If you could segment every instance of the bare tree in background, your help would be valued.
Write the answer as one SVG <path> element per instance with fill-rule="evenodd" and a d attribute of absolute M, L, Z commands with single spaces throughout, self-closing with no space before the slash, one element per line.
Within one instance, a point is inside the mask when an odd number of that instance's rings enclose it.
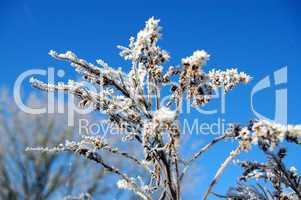
<path fill-rule="evenodd" d="M 211 100 L 216 90 L 220 88 L 228 92 L 240 83 L 249 83 L 250 76 L 235 69 L 205 71 L 204 67 L 209 59 L 209 54 L 203 50 L 196 50 L 192 55 L 182 59 L 178 67 L 170 66 L 166 71 L 163 67 L 170 55 L 156 44 L 162 35 L 158 20 L 150 18 L 146 23 L 144 28 L 138 33 L 136 38 L 131 37 L 128 47 L 118 46 L 121 50 L 120 54 L 125 60 L 129 60 L 132 67 L 130 71 L 125 73 L 118 69 L 111 67 L 100 59 L 95 65 L 79 58 L 73 52 L 59 53 L 51 50 L 49 54 L 56 59 L 69 62 L 82 76 L 82 81 L 100 88 L 98 92 L 85 86 L 82 82 L 70 81 L 66 84 L 61 83 L 56 85 L 44 83 L 34 78 L 31 79 L 31 85 L 47 92 L 62 91 L 75 95 L 79 99 L 81 107 L 89 107 L 96 111 L 104 112 L 108 122 L 117 126 L 122 134 L 122 140 L 126 146 L 132 141 L 138 145 L 137 151 L 144 153 L 139 155 L 133 154 L 115 147 L 110 141 L 99 137 L 83 137 L 77 141 L 67 141 L 63 144 L 52 148 L 45 147 L 41 152 L 72 152 L 97 163 L 120 178 L 116 183 L 120 189 L 127 189 L 145 200 L 156 199 L 180 200 L 182 196 L 183 177 L 190 171 L 192 163 L 217 143 L 229 139 L 236 141 L 236 145 L 217 171 L 203 197 L 206 200 L 221 177 L 226 168 L 241 152 L 250 150 L 252 145 L 258 144 L 267 151 L 271 151 L 284 141 L 300 144 L 301 126 L 287 126 L 276 124 L 263 120 L 255 120 L 245 125 L 233 125 L 226 131 L 199 150 L 186 160 L 182 158 L 180 149 L 185 147 L 181 140 L 180 117 L 184 99 L 189 99 L 194 106 L 203 106 Z M 145 170 L 147 176 L 143 177 L 136 173 L 130 172 L 125 168 L 115 166 L 103 156 L 103 152 L 109 152 L 123 157 L 131 162 L 131 166 Z M 293 182 L 292 194 L 300 196 L 300 182 Z M 167 93 L 167 99 L 161 96 Z"/>
<path fill-rule="evenodd" d="M 73 155 L 67 154 L 52 154 L 46 153 L 40 154 L 36 152 L 24 152 L 28 146 L 45 146 L 54 144 L 58 144 L 65 140 L 75 138 L 73 132 L 73 128 L 67 128 L 65 116 L 54 114 L 30 115 L 19 111 L 12 99 L 5 90 L 1 90 L 0 115 L 0 199 L 16 200 L 22 199 L 33 200 L 59 199 L 65 196 L 76 195 L 83 192 L 92 195 L 103 196 L 109 192 L 114 195 L 111 186 L 102 182 L 105 177 L 105 169 L 83 160 L 74 159 Z M 32 107 L 37 106 L 46 105 L 45 98 L 38 98 L 34 95 L 30 95 L 28 99 L 28 104 Z M 89 170 L 89 174 L 84 172 Z"/>

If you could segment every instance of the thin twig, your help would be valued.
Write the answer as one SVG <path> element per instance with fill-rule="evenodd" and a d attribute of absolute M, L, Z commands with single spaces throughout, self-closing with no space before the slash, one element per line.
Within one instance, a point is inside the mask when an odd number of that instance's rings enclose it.
<path fill-rule="evenodd" d="M 186 162 L 186 165 L 182 172 L 180 176 L 180 181 L 182 180 L 185 174 L 194 161 L 210 148 L 215 144 L 227 138 L 232 137 L 232 135 L 227 133 L 225 134 L 215 138 L 209 143 L 207 144 L 197 152 L 194 154 L 190 160 Z"/>
<path fill-rule="evenodd" d="M 212 189 L 217 182 L 221 176 L 225 169 L 228 165 L 241 151 L 243 146 L 243 141 L 236 149 L 236 150 L 230 153 L 229 157 L 227 157 L 227 158 L 220 167 L 216 173 L 215 177 L 214 178 L 210 184 L 209 187 L 206 192 L 204 196 L 204 200 L 208 200 L 207 199 Z"/>
<path fill-rule="evenodd" d="M 80 148 L 76 146 L 69 148 L 65 148 L 64 150 L 68 151 L 72 151 L 79 154 L 84 156 L 89 159 L 94 161 L 100 164 L 106 169 L 109 171 L 118 175 L 121 177 L 133 186 L 133 187 L 142 198 L 146 200 L 151 200 L 152 198 L 147 194 L 138 186 L 125 174 L 121 172 L 118 168 L 113 167 L 109 165 L 104 162 L 100 155 L 95 152 L 93 152 L 88 149 L 84 148 Z"/>

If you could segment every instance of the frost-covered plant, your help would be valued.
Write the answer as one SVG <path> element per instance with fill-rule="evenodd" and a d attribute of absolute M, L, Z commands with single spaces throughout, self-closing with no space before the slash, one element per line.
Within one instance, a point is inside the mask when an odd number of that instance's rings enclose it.
<path fill-rule="evenodd" d="M 301 129 L 299 125 L 295 126 L 290 125 L 286 126 L 269 122 L 264 120 L 258 121 L 252 120 L 245 128 L 237 125 L 233 128 L 236 136 L 236 139 L 240 141 L 240 145 L 235 153 L 243 149 L 247 150 L 251 148 L 251 144 L 258 144 L 259 147 L 268 158 L 268 162 L 264 163 L 259 163 L 256 161 L 235 161 L 235 163 L 240 165 L 244 170 L 243 174 L 239 179 L 237 187 L 230 188 L 228 193 L 225 197 L 232 200 L 241 199 L 293 199 L 301 199 L 301 177 L 298 175 L 295 166 L 289 169 L 285 167 L 283 160 L 286 155 L 286 148 L 280 148 L 278 152 L 274 154 L 275 147 L 279 146 L 280 142 L 285 141 L 297 144 L 300 144 Z M 242 181 L 246 181 L 252 179 L 258 180 L 261 179 L 271 184 L 275 191 L 271 192 L 258 184 L 259 190 L 255 187 L 239 183 Z M 233 153 L 229 156 L 233 155 Z"/>
<path fill-rule="evenodd" d="M 99 137 L 85 137 L 80 141 L 69 141 L 52 149 L 45 148 L 44 151 L 67 151 L 74 152 L 98 163 L 111 172 L 117 174 L 120 178 L 116 185 L 121 189 L 127 189 L 138 195 L 143 199 L 168 199 L 177 200 L 181 199 L 182 180 L 192 163 L 217 142 L 230 138 L 235 139 L 239 142 L 238 146 L 228 157 L 217 172 L 204 197 L 206 199 L 228 164 L 242 151 L 249 150 L 252 144 L 257 144 L 271 150 L 284 139 L 297 142 L 300 135 L 300 127 L 288 127 L 276 125 L 263 121 L 254 121 L 247 127 L 234 126 L 199 150 L 189 160 L 184 161 L 179 153 L 180 135 L 180 123 L 179 118 L 182 102 L 189 98 L 194 106 L 201 106 L 207 103 L 212 99 L 215 89 L 222 88 L 226 93 L 240 83 L 249 83 L 250 76 L 235 69 L 229 69 L 225 71 L 217 70 L 212 70 L 207 73 L 204 68 L 210 57 L 205 50 L 196 50 L 192 55 L 182 59 L 178 67 L 171 66 L 166 70 L 162 67 L 170 57 L 167 51 L 160 48 L 157 43 L 161 35 L 161 30 L 158 19 L 150 18 L 146 23 L 144 29 L 137 34 L 136 38 L 131 36 L 128 47 L 118 46 L 121 51 L 120 55 L 126 60 L 131 61 L 131 70 L 127 73 L 122 72 L 121 69 L 114 69 L 102 60 L 98 60 L 96 65 L 79 58 L 73 53 L 69 51 L 61 54 L 51 50 L 49 54 L 56 59 L 70 62 L 77 72 L 82 75 L 83 80 L 102 88 L 99 92 L 91 91 L 80 82 L 70 81 L 66 84 L 53 85 L 44 83 L 34 78 L 31 79 L 31 84 L 39 89 L 47 91 L 66 91 L 78 97 L 80 101 L 80 105 L 84 107 L 91 106 L 97 111 L 103 111 L 106 115 L 109 122 L 120 128 L 124 142 L 132 140 L 139 144 L 145 157 L 137 157 L 113 147 L 109 142 Z M 122 156 L 146 171 L 147 178 L 143 178 L 136 175 L 131 175 L 118 168 L 111 166 L 101 155 L 101 151 L 105 151 Z M 164 88 L 170 88 L 169 99 L 160 105 Z"/>
<path fill-rule="evenodd" d="M 235 161 L 236 164 L 240 165 L 243 169 L 243 174 L 239 178 L 238 183 L 236 187 L 231 187 L 226 195 L 215 195 L 222 197 L 232 200 L 243 199 L 251 199 L 274 200 L 283 199 L 294 200 L 301 199 L 301 177 L 297 173 L 297 169 L 293 166 L 289 168 L 286 167 L 283 161 L 286 154 L 286 148 L 280 148 L 277 154 L 269 151 L 265 151 L 268 158 L 268 162 L 262 163 L 255 161 Z M 271 184 L 265 187 L 258 183 L 257 187 L 244 184 L 241 182 L 245 182 L 252 179 L 262 180 L 266 183 Z"/>

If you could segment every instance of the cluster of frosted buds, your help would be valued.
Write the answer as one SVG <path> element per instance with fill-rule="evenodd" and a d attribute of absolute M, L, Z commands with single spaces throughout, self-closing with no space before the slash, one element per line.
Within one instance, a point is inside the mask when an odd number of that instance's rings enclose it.
<path fill-rule="evenodd" d="M 293 126 L 295 125 L 283 125 L 267 121 L 268 120 L 255 120 L 250 122 L 250 124 L 246 127 L 241 127 L 237 126 L 236 129 L 237 138 L 241 140 L 246 142 L 249 146 L 252 144 L 258 144 L 260 148 L 265 151 L 269 150 L 273 150 L 279 143 L 285 140 L 289 142 L 293 142 L 300 145 L 301 129 L 300 125 Z"/>
<path fill-rule="evenodd" d="M 193 55 L 182 59 L 182 64 L 185 66 L 190 68 L 190 71 L 187 73 L 190 73 L 192 76 L 194 73 L 198 73 L 198 69 L 202 67 L 202 66 L 206 64 L 209 59 L 210 55 L 205 51 L 203 50 L 198 50 L 191 54 Z"/>
<path fill-rule="evenodd" d="M 202 105 L 208 103 L 212 97 L 215 91 L 214 90 L 218 88 L 224 88 L 225 92 L 227 92 L 235 86 L 241 82 L 246 83 L 250 81 L 250 77 L 243 72 L 238 73 L 236 69 L 234 69 L 223 71 L 217 70 L 219 71 L 211 70 L 208 74 L 203 71 L 203 67 L 209 59 L 210 55 L 206 51 L 202 50 L 197 50 L 190 56 L 182 59 L 182 64 L 183 68 L 179 70 L 174 70 L 174 68 L 170 68 L 167 73 L 163 76 L 163 80 L 168 83 L 170 76 L 179 74 L 179 82 L 177 86 L 176 85 L 172 87 L 173 97 L 172 99 L 175 99 L 178 104 L 181 100 L 181 97 L 186 90 L 187 92 L 187 98 L 191 98 L 194 106 Z"/>
<path fill-rule="evenodd" d="M 118 46 L 119 49 L 121 49 L 120 55 L 126 59 L 126 60 L 130 60 L 139 62 L 144 61 L 141 63 L 147 63 L 148 65 L 148 60 L 151 56 L 154 60 L 155 63 L 152 64 L 158 64 L 162 63 L 168 59 L 169 57 L 168 53 L 166 51 L 162 50 L 157 46 L 156 45 L 160 37 L 160 33 L 161 27 L 160 29 L 159 22 L 161 20 L 157 20 L 152 17 L 147 21 L 146 22 L 144 29 L 138 32 L 136 41 L 134 37 L 132 37 L 130 39 L 129 47 Z M 151 65 L 148 66 L 151 67 Z"/>
<path fill-rule="evenodd" d="M 167 69 L 169 70 L 163 75 L 162 80 L 163 83 L 167 83 L 170 82 L 170 78 L 175 75 L 179 75 L 181 73 L 181 69 L 178 67 L 171 66 Z"/>
<path fill-rule="evenodd" d="M 207 80 L 206 74 L 204 74 L 202 69 L 203 65 L 207 62 L 209 58 L 209 54 L 208 54 L 203 50 L 198 50 L 194 52 L 192 56 L 182 59 L 183 70 L 180 74 L 179 86 L 178 87 L 175 91 L 175 95 L 177 100 L 182 94 L 186 89 L 188 93 L 188 98 L 192 97 L 194 101 L 193 102 L 194 105 L 200 105 L 208 102 L 211 94 L 211 89 L 207 87 Z"/>
<path fill-rule="evenodd" d="M 241 82 L 243 83 L 247 83 L 250 81 L 251 77 L 243 72 L 238 73 L 237 69 L 227 69 L 226 71 L 216 70 L 212 69 L 214 70 L 209 71 L 208 75 L 210 80 L 210 85 L 212 88 L 216 88 L 223 87 L 226 92 L 228 91 Z"/>
<path fill-rule="evenodd" d="M 283 125 L 271 122 L 264 120 L 259 120 L 261 121 L 257 121 L 253 122 L 252 130 L 254 133 L 252 137 L 252 142 L 254 143 L 258 143 L 258 145 L 265 150 L 275 148 L 278 144 L 278 143 L 284 141 L 282 140 L 286 140 L 292 142 L 299 143 L 299 139 L 301 136 L 301 126 L 299 125 L 295 126 L 291 125 Z"/>
<path fill-rule="evenodd" d="M 281 148 L 275 156 L 273 153 L 268 153 L 268 161 L 264 163 L 255 162 L 251 161 L 236 161 L 236 164 L 239 164 L 244 170 L 242 175 L 240 178 L 241 181 L 246 181 L 250 179 L 261 179 L 267 182 L 270 182 L 275 190 L 274 195 L 272 196 L 279 198 L 283 196 L 287 196 L 286 189 L 283 188 L 289 188 L 293 190 L 295 195 L 301 197 L 300 185 L 301 177 L 297 173 L 296 167 L 292 167 L 289 169 L 286 168 L 283 163 L 283 160 L 286 155 L 286 149 Z"/>
<path fill-rule="evenodd" d="M 154 79 L 158 82 L 162 82 L 162 68 L 161 64 L 162 64 L 169 59 L 169 54 L 164 50 L 157 46 L 157 42 L 161 36 L 160 31 L 161 29 L 159 25 L 159 20 L 157 20 L 152 17 L 146 23 L 144 29 L 137 34 L 137 38 L 131 37 L 129 47 L 119 46 L 117 47 L 122 50 L 119 54 L 127 60 L 131 60 L 133 65 L 131 74 L 134 74 L 134 82 L 139 83 L 144 82 L 145 70 L 151 75 L 150 79 Z"/>

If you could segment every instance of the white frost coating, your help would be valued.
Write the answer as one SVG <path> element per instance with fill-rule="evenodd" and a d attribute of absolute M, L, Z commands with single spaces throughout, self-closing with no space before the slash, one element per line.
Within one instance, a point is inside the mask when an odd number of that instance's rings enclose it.
<path fill-rule="evenodd" d="M 57 55 L 56 51 L 52 50 L 50 50 L 49 53 L 50 56 L 55 57 Z"/>
<path fill-rule="evenodd" d="M 120 55 L 126 59 L 127 60 L 138 61 L 139 58 L 143 53 L 145 51 L 151 52 L 152 54 L 157 56 L 158 55 L 162 56 L 166 61 L 169 57 L 168 53 L 166 51 L 162 50 L 157 46 L 156 45 L 157 42 L 160 37 L 160 33 L 161 27 L 160 29 L 159 22 L 161 20 L 154 19 L 154 17 L 153 17 L 146 21 L 144 29 L 138 32 L 136 39 L 133 37 L 130 38 L 129 47 L 126 47 L 118 45 L 117 47 L 121 50 Z"/>
<path fill-rule="evenodd" d="M 225 71 L 217 70 L 213 69 L 209 71 L 208 76 L 210 80 L 210 84 L 212 88 L 217 88 L 223 86 L 226 92 L 228 91 L 241 82 L 246 84 L 247 83 L 251 80 L 251 77 L 245 73 L 243 72 L 238 72 L 237 69 L 233 68 L 232 69 L 228 69 Z"/>
<path fill-rule="evenodd" d="M 292 166 L 291 168 L 290 166 L 290 170 L 293 174 L 297 174 L 297 170 L 296 167 Z"/>
<path fill-rule="evenodd" d="M 97 59 L 99 60 L 96 60 L 97 64 L 98 64 L 103 67 L 109 67 L 107 63 L 101 59 Z"/>
<path fill-rule="evenodd" d="M 271 122 L 264 120 L 262 120 L 255 123 L 254 124 L 252 128 L 252 129 L 257 137 L 268 137 L 270 138 L 269 134 L 273 133 L 272 134 L 272 136 L 279 139 L 281 141 L 283 141 L 286 137 L 297 138 L 301 136 L 301 129 L 299 126 L 287 125 L 283 125 Z"/>
<path fill-rule="evenodd" d="M 120 179 L 119 181 L 118 179 L 117 186 L 120 190 L 121 189 L 130 189 L 130 184 L 124 179 Z"/>
<path fill-rule="evenodd" d="M 154 120 L 156 120 L 160 122 L 173 122 L 177 117 L 177 112 L 175 111 L 173 111 L 166 107 L 162 107 L 161 109 L 157 110 L 154 114 Z"/>
<path fill-rule="evenodd" d="M 199 66 L 197 67 L 205 65 L 209 59 L 210 56 L 206 51 L 202 50 L 198 50 L 194 52 L 193 55 L 182 59 L 182 63 L 185 64 L 189 64 L 191 66 Z"/>

